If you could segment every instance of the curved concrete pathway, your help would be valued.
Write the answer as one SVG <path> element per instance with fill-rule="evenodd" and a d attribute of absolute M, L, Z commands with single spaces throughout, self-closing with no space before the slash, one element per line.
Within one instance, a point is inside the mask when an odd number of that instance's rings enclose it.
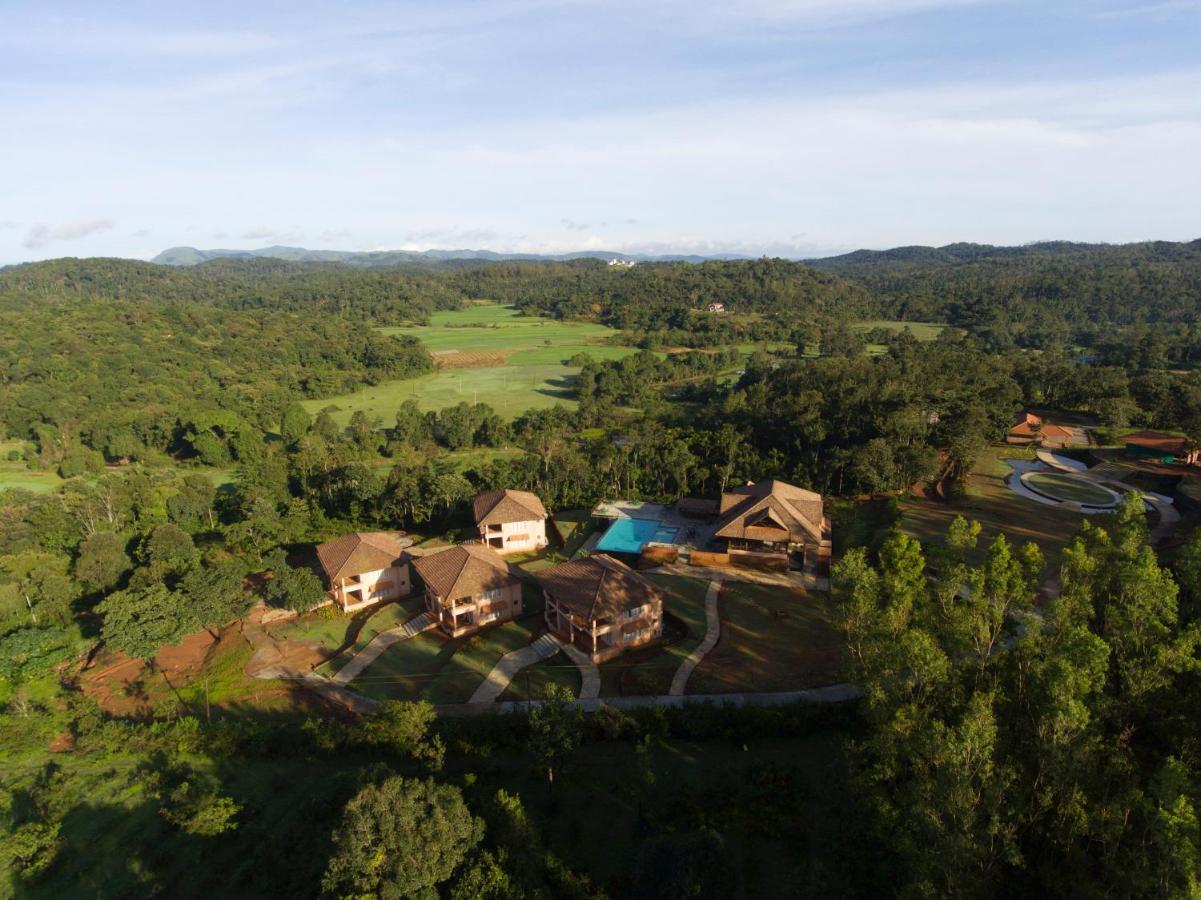
<path fill-rule="evenodd" d="M 513 677 L 521 670 L 551 656 L 560 651 L 563 646 L 559 639 L 552 634 L 546 633 L 532 643 L 509 653 L 502 657 L 471 696 L 468 703 L 490 703 L 500 696 L 510 683 Z"/>
<path fill-rule="evenodd" d="M 669 696 L 682 696 L 685 692 L 686 684 L 692 673 L 705 655 L 713 649 L 720 637 L 720 619 L 718 611 L 718 600 L 721 589 L 721 580 L 712 580 L 709 585 L 705 600 L 706 624 L 706 633 L 702 641 L 681 664 L 673 677 L 669 690 Z M 582 692 L 581 699 L 586 699 Z"/>
<path fill-rule="evenodd" d="M 561 649 L 579 668 L 581 675 L 581 686 L 578 700 L 591 700 L 599 697 L 601 682 L 598 668 L 590 656 L 569 643 L 563 643 Z"/>
<path fill-rule="evenodd" d="M 387 649 L 398 642 L 412 638 L 418 634 L 435 626 L 437 622 L 431 613 L 425 612 L 396 627 L 379 633 L 358 653 L 353 657 L 335 674 L 329 680 L 334 684 L 345 685 L 357 677 Z"/>

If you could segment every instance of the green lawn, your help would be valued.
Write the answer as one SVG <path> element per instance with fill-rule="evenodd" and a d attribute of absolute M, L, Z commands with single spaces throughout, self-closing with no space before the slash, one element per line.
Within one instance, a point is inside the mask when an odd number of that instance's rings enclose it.
<path fill-rule="evenodd" d="M 541 699 L 546 696 L 549 688 L 553 685 L 561 687 L 569 691 L 573 697 L 578 696 L 581 683 L 580 669 L 560 652 L 520 672 L 499 699 L 506 701 L 511 700 Z"/>
<path fill-rule="evenodd" d="M 935 498 L 902 497 L 900 501 L 903 529 L 924 543 L 938 545 L 945 541 L 947 528 L 956 516 L 979 521 L 982 527 L 981 538 L 972 559 L 982 558 L 985 549 L 998 533 L 1005 533 L 1012 544 L 1021 545 L 1031 540 L 1039 545 L 1048 561 L 1044 576 L 1058 573 L 1061 550 L 1074 538 L 1084 518 L 1081 514 L 1021 497 L 1009 488 L 1005 480 L 1013 471 L 1005 460 L 1011 457 L 1029 457 L 1029 453 L 1018 448 L 992 447 L 983 453 L 968 479 L 964 496 L 945 501 Z"/>
<path fill-rule="evenodd" d="M 332 654 L 355 634 L 355 652 L 363 647 L 378 633 L 401 624 L 420 612 L 422 601 L 419 595 L 396 602 L 366 608 L 351 614 L 342 613 L 336 606 L 321 607 L 292 620 L 270 625 L 268 629 L 274 637 L 297 641 L 312 641 L 318 643 L 323 654 Z M 334 671 L 349 657 L 343 653 L 334 664 Z"/>
<path fill-rule="evenodd" d="M 6 461 L 0 461 L 0 491 L 11 489 L 22 489 L 35 492 L 51 492 L 58 489 L 64 482 L 54 471 L 34 471 L 29 469 L 23 461 L 10 462 Z"/>
<path fill-rule="evenodd" d="M 380 608 L 363 623 L 353 644 L 335 658 L 328 661 L 320 670 L 322 674 L 331 675 L 335 673 L 379 634 L 403 624 L 421 613 L 424 609 L 424 601 L 422 596 L 418 595 L 387 604 Z"/>
<path fill-rule="evenodd" d="M 936 323 L 911 322 L 898 320 L 871 320 L 854 323 L 851 327 L 858 331 L 868 331 L 873 329 L 880 328 L 899 333 L 908 328 L 915 338 L 919 341 L 925 342 L 935 340 L 948 326 Z"/>
<path fill-rule="evenodd" d="M 718 644 L 702 661 L 689 681 L 688 693 L 695 694 L 758 691 L 764 692 L 811 688 L 840 682 L 842 675 L 843 641 L 832 623 L 833 602 L 828 594 L 726 580 L 719 604 L 722 632 Z"/>
<path fill-rule="evenodd" d="M 428 631 L 410 640 L 393 645 L 361 676 L 352 682 L 352 688 L 377 699 L 426 699 L 434 703 L 464 703 L 503 655 L 528 644 L 541 624 L 540 616 L 526 616 L 463 638 L 449 639 L 436 630 Z"/>
<path fill-rule="evenodd" d="M 450 354 L 467 354 L 455 357 L 452 364 L 428 375 L 366 387 L 349 394 L 323 400 L 304 401 L 307 409 L 314 414 L 329 404 L 340 408 L 333 418 L 342 425 L 359 409 L 392 423 L 397 408 L 406 400 L 415 399 L 423 410 L 437 410 L 463 402 L 486 402 L 502 416 L 511 419 L 530 408 L 545 408 L 560 404 L 575 408 L 570 395 L 571 381 L 578 369 L 562 364 L 577 353 L 586 352 L 596 359 L 616 359 L 638 351 L 634 348 L 606 343 L 620 333 L 604 325 L 520 316 L 515 308 L 493 304 L 479 304 L 464 310 L 435 312 L 429 326 L 407 326 L 380 329 L 384 333 L 417 336 L 434 356 L 448 363 Z"/>
<path fill-rule="evenodd" d="M 1036 472 L 1028 475 L 1024 481 L 1033 489 L 1056 499 L 1096 506 L 1114 506 L 1115 500 L 1111 492 L 1078 478 L 1063 474 Z"/>

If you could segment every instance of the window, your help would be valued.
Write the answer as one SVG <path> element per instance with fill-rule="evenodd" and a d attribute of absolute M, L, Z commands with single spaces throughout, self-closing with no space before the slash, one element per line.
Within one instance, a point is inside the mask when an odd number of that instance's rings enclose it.
<path fill-rule="evenodd" d="M 646 605 L 643 605 L 624 611 L 623 617 L 629 620 L 636 619 L 642 616 L 646 609 Z"/>
<path fill-rule="evenodd" d="M 624 635 L 623 640 L 626 643 L 634 643 L 645 639 L 652 635 L 651 629 L 641 629 L 643 630 L 634 631 Z"/>
<path fill-rule="evenodd" d="M 490 601 L 499 600 L 503 595 L 502 589 L 494 589 L 483 592 L 482 594 L 478 595 L 480 599 Z"/>

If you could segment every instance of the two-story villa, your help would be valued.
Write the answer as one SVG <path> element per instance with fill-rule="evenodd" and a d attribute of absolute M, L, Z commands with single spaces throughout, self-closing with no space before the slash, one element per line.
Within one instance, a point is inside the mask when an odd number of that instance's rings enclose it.
<path fill-rule="evenodd" d="M 473 503 L 474 516 L 481 538 L 486 545 L 499 553 L 540 550 L 547 545 L 546 528 L 547 513 L 540 499 L 534 493 L 508 489 L 501 489 L 475 497 Z"/>
<path fill-rule="evenodd" d="M 458 637 L 513 618 L 522 612 L 522 579 L 520 570 L 503 559 L 492 548 L 477 544 L 464 544 L 414 559 L 412 564 L 425 584 L 426 608 L 435 616 L 442 631 L 450 637 Z"/>
<path fill-rule="evenodd" d="M 534 575 L 545 595 L 545 620 L 550 630 L 563 639 L 571 642 L 598 663 L 611 659 L 628 649 L 644 645 L 662 636 L 663 594 L 654 583 L 616 559 L 605 554 L 594 554 L 584 558 L 562 563 Z"/>
<path fill-rule="evenodd" d="M 333 599 L 347 613 L 381 602 L 408 596 L 412 590 L 409 568 L 409 558 L 404 545 L 393 535 L 382 532 L 348 534 L 317 546 L 316 552 L 327 579 Z"/>

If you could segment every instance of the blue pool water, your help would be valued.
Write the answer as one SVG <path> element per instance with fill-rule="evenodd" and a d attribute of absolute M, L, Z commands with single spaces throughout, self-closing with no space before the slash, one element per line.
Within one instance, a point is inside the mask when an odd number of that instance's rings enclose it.
<path fill-rule="evenodd" d="M 636 554 L 640 553 L 644 545 L 650 542 L 673 543 L 678 529 L 660 526 L 659 521 L 640 519 L 618 519 L 608 529 L 601 538 L 596 547 L 597 551 Z"/>

